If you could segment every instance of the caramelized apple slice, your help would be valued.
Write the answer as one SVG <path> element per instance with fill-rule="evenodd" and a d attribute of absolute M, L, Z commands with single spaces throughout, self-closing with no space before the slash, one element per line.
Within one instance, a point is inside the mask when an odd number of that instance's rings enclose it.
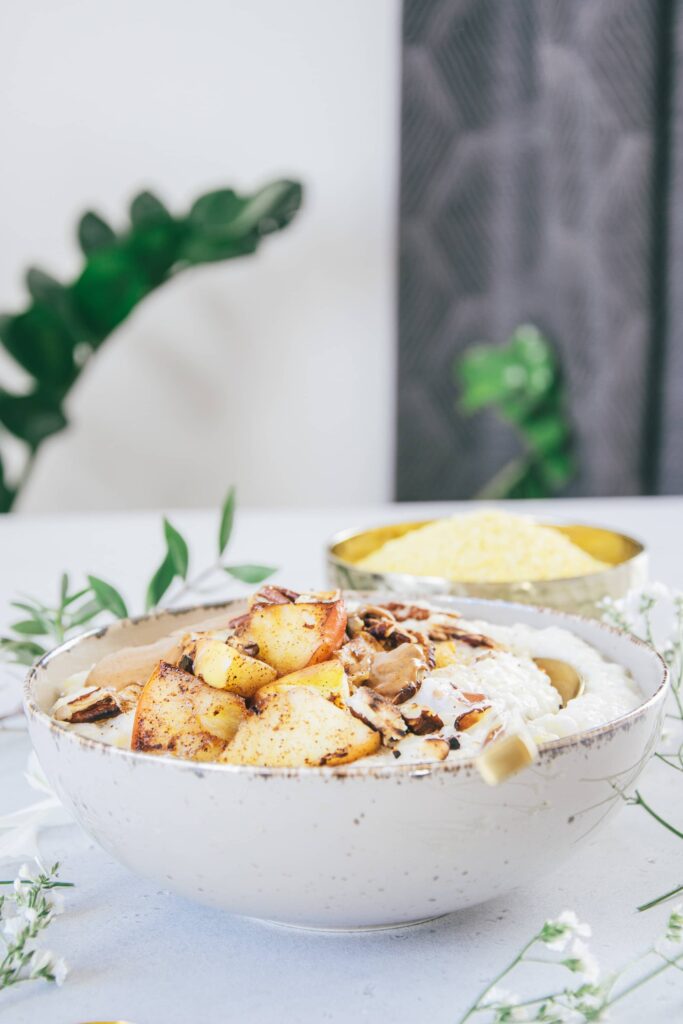
<path fill-rule="evenodd" d="M 177 756 L 200 761 L 215 760 L 235 734 L 246 713 L 244 701 L 234 693 L 214 689 L 193 676 L 164 662 L 160 662 L 145 685 L 138 701 L 133 727 L 131 749 L 156 753 L 169 753 Z"/>
<path fill-rule="evenodd" d="M 271 695 L 263 701 L 258 714 L 252 713 L 244 720 L 234 739 L 226 748 L 220 759 L 224 763 L 280 767 L 338 765 L 348 763 L 376 752 L 380 743 L 380 735 L 325 698 L 314 688 L 303 686 L 292 686 Z"/>
<path fill-rule="evenodd" d="M 329 602 L 292 603 L 255 606 L 250 613 L 248 619 L 238 630 L 239 640 L 258 643 L 259 658 L 275 669 L 279 675 L 285 675 L 327 660 L 341 645 L 344 638 L 347 618 L 343 600 Z"/>
<path fill-rule="evenodd" d="M 264 662 L 251 657 L 216 639 L 199 637 L 187 644 L 183 650 L 183 656 L 190 659 L 194 675 L 212 687 L 233 692 L 245 698 L 250 697 L 260 688 L 276 679 L 278 674 L 272 667 Z"/>
<path fill-rule="evenodd" d="M 331 660 L 310 666 L 282 677 L 277 681 L 261 687 L 256 694 L 256 700 L 259 705 L 268 697 L 273 694 L 297 686 L 306 686 L 314 688 L 324 697 L 343 707 L 349 696 L 349 687 L 347 678 L 341 663 L 335 660 Z"/>

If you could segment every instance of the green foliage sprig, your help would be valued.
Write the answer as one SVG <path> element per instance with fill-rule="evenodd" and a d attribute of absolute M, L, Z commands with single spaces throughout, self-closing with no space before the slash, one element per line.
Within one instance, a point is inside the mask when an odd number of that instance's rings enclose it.
<path fill-rule="evenodd" d="M 61 910 L 61 898 L 54 894 L 53 889 L 71 887 L 72 883 L 58 881 L 59 864 L 55 863 L 49 870 L 39 867 L 37 874 L 32 873 L 27 865 L 23 865 L 16 880 L 0 880 L 0 886 L 11 886 L 7 893 L 0 891 L 0 931 L 4 945 L 4 955 L 0 954 L 0 991 L 22 982 L 43 979 L 62 985 L 67 973 L 67 967 L 63 960 L 50 952 L 36 947 L 35 941 Z"/>
<path fill-rule="evenodd" d="M 270 183 L 252 195 L 242 196 L 227 188 L 202 195 L 183 216 L 174 216 L 155 195 L 144 191 L 131 202 L 129 228 L 117 233 L 97 213 L 87 212 L 78 224 L 78 240 L 86 261 L 78 277 L 69 284 L 62 284 L 41 269 L 30 268 L 25 278 L 31 301 L 25 310 L 15 315 L 0 316 L 0 344 L 33 380 L 25 394 L 12 393 L 0 386 L 0 425 L 26 445 L 26 463 L 19 479 L 9 483 L 0 458 L 0 511 L 9 511 L 32 465 L 36 452 L 43 441 L 68 426 L 63 401 L 92 355 L 143 298 L 184 268 L 254 253 L 264 235 L 284 228 L 295 215 L 303 200 L 301 184 L 285 180 Z"/>
<path fill-rule="evenodd" d="M 0 655 L 15 663 L 29 665 L 49 649 L 74 635 L 85 626 L 101 621 L 103 614 L 117 619 L 126 618 L 129 614 L 126 602 L 114 585 L 94 575 L 87 575 L 87 585 L 72 590 L 68 573 L 61 576 L 56 605 L 48 605 L 28 595 L 11 602 L 11 606 L 22 613 L 23 617 L 11 625 L 11 635 L 0 637 Z M 176 604 L 208 584 L 211 578 L 228 576 L 245 583 L 260 583 L 277 571 L 274 567 L 255 564 L 228 564 L 223 560 L 232 535 L 235 516 L 236 492 L 232 486 L 222 506 L 219 524 L 216 560 L 192 577 L 189 576 L 190 553 L 187 541 L 167 519 L 162 520 L 166 550 L 161 563 L 152 576 L 146 590 L 145 607 L 148 611 L 158 606 L 165 599 L 166 606 Z"/>
<path fill-rule="evenodd" d="M 493 408 L 503 420 L 514 427 L 524 450 L 522 455 L 503 468 L 477 497 L 488 499 L 505 498 L 541 498 L 555 495 L 569 483 L 575 471 L 571 430 L 567 416 L 567 404 L 558 361 L 550 345 L 534 326 L 524 325 L 517 328 L 507 344 L 500 346 L 480 344 L 468 349 L 455 363 L 456 379 L 461 389 L 460 410 L 469 415 L 486 408 Z"/>
<path fill-rule="evenodd" d="M 611 1019 L 610 1009 L 669 969 L 683 970 L 683 907 L 677 907 L 669 914 L 663 936 L 643 953 L 613 972 L 603 976 L 597 961 L 585 941 L 591 934 L 590 926 L 579 922 L 574 911 L 565 911 L 556 919 L 546 921 L 542 927 L 484 990 L 461 1018 L 458 1024 L 463 1024 L 475 1018 L 485 1024 L 506 1024 L 514 1021 L 541 1022 L 545 1024 L 584 1024 Z M 570 979 L 563 985 L 553 982 L 544 985 L 541 996 L 523 997 L 500 986 L 516 969 L 528 963 L 544 965 L 543 974 L 553 978 L 562 967 Z"/>
<path fill-rule="evenodd" d="M 602 619 L 614 627 L 634 635 L 658 650 L 669 669 L 671 685 L 671 696 L 666 718 L 667 725 L 659 748 L 654 755 L 658 762 L 676 773 L 683 773 L 683 593 L 669 590 L 664 584 L 654 583 L 642 589 L 631 591 L 627 597 L 617 601 L 606 597 L 602 603 Z M 627 804 L 640 808 L 669 833 L 679 839 L 683 839 L 683 830 L 665 817 L 654 801 L 637 789 L 632 795 L 615 782 L 613 788 Z M 683 893 L 683 884 L 679 884 L 661 895 L 651 899 L 637 908 L 640 912 L 648 910 Z"/>

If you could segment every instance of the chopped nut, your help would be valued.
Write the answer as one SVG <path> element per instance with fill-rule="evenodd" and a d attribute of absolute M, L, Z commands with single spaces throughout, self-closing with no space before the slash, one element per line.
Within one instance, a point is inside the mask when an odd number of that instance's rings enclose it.
<path fill-rule="evenodd" d="M 293 603 L 301 596 L 296 592 L 286 588 L 272 585 L 266 585 L 258 590 L 250 599 L 249 604 L 250 609 L 267 605 Z"/>
<path fill-rule="evenodd" d="M 115 691 L 107 690 L 97 687 L 89 687 L 76 693 L 60 698 L 52 708 L 52 715 L 56 720 L 68 722 L 73 724 L 96 721 L 117 716 L 123 711 L 119 705 Z"/>
<path fill-rule="evenodd" d="M 401 705 L 401 713 L 410 731 L 417 735 L 423 735 L 438 731 L 442 728 L 444 724 L 440 716 L 430 709 L 415 703 L 405 703 Z"/>
<path fill-rule="evenodd" d="M 347 674 L 349 683 L 352 687 L 361 685 L 367 681 L 370 675 L 373 657 L 382 651 L 382 647 L 377 640 L 363 632 L 341 647 L 334 655 L 341 663 Z"/>
<path fill-rule="evenodd" d="M 491 706 L 479 707 L 465 712 L 456 718 L 454 725 L 456 731 L 465 731 L 471 728 L 479 722 L 491 710 Z"/>
<path fill-rule="evenodd" d="M 446 760 L 451 749 L 448 741 L 440 737 L 438 738 L 429 738 L 424 741 L 425 748 L 428 752 L 428 756 L 437 760 Z"/>
<path fill-rule="evenodd" d="M 398 708 L 375 691 L 366 686 L 360 686 L 349 699 L 348 706 L 351 713 L 367 725 L 380 733 L 386 746 L 393 746 L 407 735 L 408 728 Z"/>
<path fill-rule="evenodd" d="M 402 622 L 409 619 L 420 621 L 427 620 L 430 616 L 431 612 L 426 608 L 415 605 L 408 605 L 398 602 L 387 602 L 382 606 L 393 614 L 397 622 Z"/>
<path fill-rule="evenodd" d="M 428 627 L 428 633 L 429 639 L 435 642 L 442 642 L 450 640 L 457 640 L 473 648 L 483 647 L 489 649 L 494 649 L 496 645 L 492 639 L 484 635 L 470 632 L 455 624 L 445 623 L 431 623 Z"/>
<path fill-rule="evenodd" d="M 228 639 L 227 644 L 248 657 L 257 658 L 259 651 L 259 644 L 254 641 L 242 641 L 240 638 L 238 629 L 238 633 Z"/>

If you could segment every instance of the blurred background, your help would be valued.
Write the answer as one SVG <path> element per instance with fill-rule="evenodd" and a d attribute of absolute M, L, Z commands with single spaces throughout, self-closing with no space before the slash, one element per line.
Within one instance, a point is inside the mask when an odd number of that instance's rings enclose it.
<path fill-rule="evenodd" d="M 674 0 L 272 0 L 120 0 L 116 5 L 73 0 L 8 0 L 1 9 L 0 120 L 4 139 L 0 205 L 0 449 L 3 461 L 1 508 L 30 512 L 217 505 L 233 481 L 246 504 L 296 506 L 487 496 L 611 495 L 683 492 L 683 187 L 683 13 Z"/>

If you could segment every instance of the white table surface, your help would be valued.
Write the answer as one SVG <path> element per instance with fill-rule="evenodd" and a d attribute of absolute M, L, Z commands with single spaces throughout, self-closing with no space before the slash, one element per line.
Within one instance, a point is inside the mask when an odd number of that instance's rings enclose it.
<path fill-rule="evenodd" d="M 568 862 L 532 886 L 476 908 L 419 927 L 370 933 L 324 934 L 284 929 L 239 919 L 192 904 L 130 874 L 102 851 L 76 825 L 43 832 L 42 846 L 48 859 L 62 861 L 62 877 L 78 884 L 68 895 L 68 910 L 47 932 L 50 947 L 67 958 L 72 971 L 63 988 L 34 982 L 0 996 L 0 1021 L 16 1024 L 62 1024 L 119 1019 L 141 1024 L 344 1022 L 379 1020 L 410 1024 L 454 1024 L 475 995 L 546 918 L 569 906 L 594 926 L 593 949 L 608 969 L 635 955 L 660 932 L 667 909 L 636 915 L 635 906 L 681 882 L 681 844 L 637 808 L 627 807 Z M 48 599 L 56 588 L 60 571 L 91 572 L 122 586 L 131 608 L 139 608 L 144 586 L 163 550 L 159 514 L 134 513 L 80 517 L 6 517 L 0 520 L 0 627 L 9 621 L 7 603 L 19 590 Z M 240 510 L 230 553 L 236 562 L 258 561 L 282 567 L 277 579 L 293 586 L 315 586 L 324 583 L 323 543 L 336 529 L 438 514 L 456 506 L 403 505 L 381 508 L 280 512 Z M 525 503 L 525 508 L 614 526 L 644 539 L 650 547 L 652 578 L 683 585 L 683 498 L 634 498 Z M 683 1019 L 683 985 L 680 973 L 671 970 L 659 983 L 621 1005 L 615 1020 L 628 1024 L 663 1024 Z M 22 733 L 0 733 L 0 815 L 37 798 L 22 777 L 30 743 Z M 171 513 L 171 520 L 188 535 L 198 568 L 210 561 L 215 543 L 216 513 L 194 511 Z M 674 772 L 652 764 L 642 788 L 656 796 L 657 805 L 683 824 L 680 799 L 676 802 Z"/>

